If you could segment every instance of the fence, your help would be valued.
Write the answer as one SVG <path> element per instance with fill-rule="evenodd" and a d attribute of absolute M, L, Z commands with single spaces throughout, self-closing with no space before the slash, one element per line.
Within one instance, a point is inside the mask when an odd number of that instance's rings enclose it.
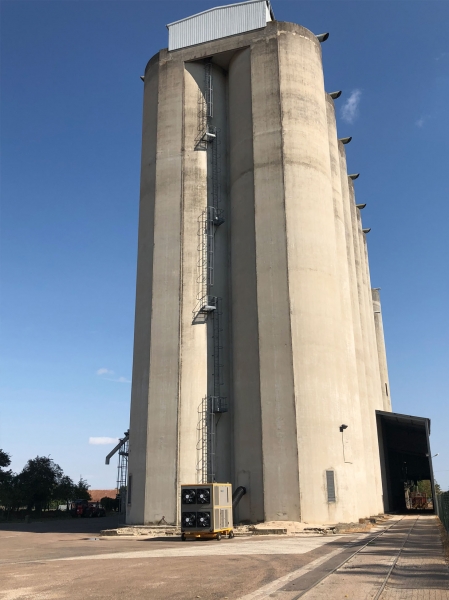
<path fill-rule="evenodd" d="M 449 491 L 443 493 L 436 496 L 437 502 L 437 511 L 440 519 L 447 531 L 449 532 Z"/>

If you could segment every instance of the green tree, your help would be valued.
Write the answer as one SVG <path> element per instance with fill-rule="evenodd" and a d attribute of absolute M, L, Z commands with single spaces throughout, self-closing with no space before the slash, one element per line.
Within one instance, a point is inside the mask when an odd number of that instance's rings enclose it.
<path fill-rule="evenodd" d="M 87 482 L 87 481 L 80 477 L 80 479 L 78 483 L 74 486 L 74 495 L 73 499 L 76 499 L 91 500 L 91 497 L 89 491 L 88 491 L 90 486 Z"/>
<path fill-rule="evenodd" d="M 0 450 L 0 478 L 3 471 L 1 470 L 7 467 L 11 464 L 11 459 L 10 455 L 1 449 Z"/>
<path fill-rule="evenodd" d="M 119 500 L 116 498 L 104 497 L 102 498 L 101 499 L 101 503 L 107 512 L 113 511 L 117 511 L 119 507 Z"/>
<path fill-rule="evenodd" d="M 10 512 L 14 510 L 17 510 L 26 503 L 22 487 L 20 483 L 19 476 L 11 471 L 3 477 L 0 483 L 0 505 L 4 507 L 7 516 L 9 516 Z"/>
<path fill-rule="evenodd" d="M 40 512 L 52 499 L 55 491 L 63 476 L 63 472 L 60 466 L 55 463 L 50 457 L 40 457 L 38 456 L 34 459 L 29 459 L 19 476 L 19 480 L 24 496 L 28 512 L 35 508 L 36 512 Z"/>
<path fill-rule="evenodd" d="M 23 495 L 18 476 L 10 470 L 4 470 L 11 465 L 11 458 L 9 454 L 0 449 L 0 506 L 4 507 L 7 518 L 11 510 L 18 509 L 21 505 L 23 501 Z"/>
<path fill-rule="evenodd" d="M 60 504 L 65 503 L 67 507 L 67 510 L 69 510 L 69 502 L 75 498 L 76 493 L 75 491 L 76 487 L 72 479 L 68 475 L 63 475 L 60 479 L 53 491 L 53 500 L 56 501 Z"/>
<path fill-rule="evenodd" d="M 417 487 L 419 492 L 424 493 L 428 496 L 426 497 L 432 497 L 432 489 L 430 480 L 422 480 L 417 482 Z M 442 494 L 440 485 L 438 484 L 436 480 L 434 480 L 435 492 L 438 495 Z"/>

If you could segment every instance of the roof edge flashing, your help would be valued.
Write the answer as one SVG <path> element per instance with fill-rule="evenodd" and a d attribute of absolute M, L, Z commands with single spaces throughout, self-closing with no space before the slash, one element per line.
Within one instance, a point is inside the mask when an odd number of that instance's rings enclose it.
<path fill-rule="evenodd" d="M 168 50 L 171 51 L 208 42 L 265 27 L 268 22 L 274 20 L 274 14 L 269 0 L 250 0 L 248 1 L 215 7 L 168 24 L 169 39 Z"/>
<path fill-rule="evenodd" d="M 219 10 L 242 5 L 252 4 L 264 1 L 267 6 L 270 16 L 271 20 L 275 20 L 274 13 L 271 5 L 270 0 L 246 0 L 242 2 L 235 3 L 213 7 L 204 11 L 199 12 L 184 18 L 170 23 L 166 25 L 167 29 L 173 25 L 192 19 L 204 14 Z"/>
<path fill-rule="evenodd" d="M 384 411 L 376 410 L 375 412 L 378 416 L 386 418 L 391 420 L 395 420 L 399 422 L 407 422 L 417 424 L 428 425 L 430 435 L 431 419 L 427 417 L 423 417 L 412 415 L 391 412 L 389 411 Z"/>

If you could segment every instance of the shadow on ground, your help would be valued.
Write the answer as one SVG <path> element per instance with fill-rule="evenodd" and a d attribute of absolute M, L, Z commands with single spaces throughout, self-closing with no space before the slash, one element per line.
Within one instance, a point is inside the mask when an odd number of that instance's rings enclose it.
<path fill-rule="evenodd" d="M 30 521 L 29 523 L 21 522 L 0 522 L 0 531 L 12 531 L 36 533 L 98 533 L 104 529 L 109 529 L 118 527 L 118 515 L 90 518 L 67 518 L 37 521 Z"/>

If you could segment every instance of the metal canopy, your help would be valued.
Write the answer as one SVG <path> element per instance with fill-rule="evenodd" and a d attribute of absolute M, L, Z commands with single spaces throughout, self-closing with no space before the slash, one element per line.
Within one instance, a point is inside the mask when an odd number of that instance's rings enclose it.
<path fill-rule="evenodd" d="M 426 424 L 427 424 L 429 435 L 430 431 L 431 422 L 429 418 L 408 415 L 383 411 L 377 411 L 376 409 L 376 414 L 380 416 L 390 423 L 394 423 L 405 426 L 410 427 L 417 429 L 421 429 L 426 430 Z"/>
<path fill-rule="evenodd" d="M 404 487 L 421 480 L 430 480 L 432 488 L 432 495 L 435 500 L 435 492 L 430 443 L 430 419 L 423 417 L 380 411 L 376 411 L 377 425 L 379 440 L 379 453 L 381 470 L 384 506 L 384 511 L 402 511 L 407 509 Z"/>

